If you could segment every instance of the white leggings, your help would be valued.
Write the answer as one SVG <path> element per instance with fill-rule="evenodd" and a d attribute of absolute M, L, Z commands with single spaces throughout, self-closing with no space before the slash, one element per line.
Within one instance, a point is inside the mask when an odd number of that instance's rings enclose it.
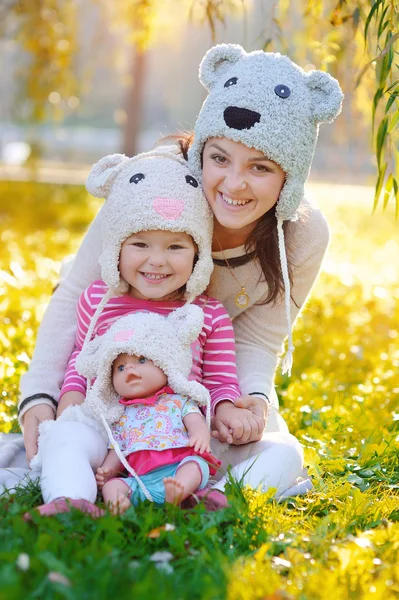
<path fill-rule="evenodd" d="M 58 497 L 81 498 L 94 502 L 97 494 L 95 471 L 102 463 L 107 453 L 107 444 L 99 432 L 85 423 L 58 420 L 41 440 L 42 469 L 41 478 L 42 495 L 45 502 L 49 502 Z M 214 487 L 223 491 L 226 479 L 227 466 L 232 466 L 231 473 L 234 478 L 255 488 L 261 487 L 262 491 L 277 487 L 276 495 L 279 495 L 294 485 L 303 468 L 303 455 L 301 446 L 296 438 L 288 433 L 287 427 L 283 419 L 275 413 L 269 420 L 263 438 L 259 442 L 238 446 L 231 446 L 212 440 L 211 444 L 213 453 L 222 461 L 221 479 L 215 483 Z M 270 427 L 278 427 L 279 431 L 267 432 Z"/>

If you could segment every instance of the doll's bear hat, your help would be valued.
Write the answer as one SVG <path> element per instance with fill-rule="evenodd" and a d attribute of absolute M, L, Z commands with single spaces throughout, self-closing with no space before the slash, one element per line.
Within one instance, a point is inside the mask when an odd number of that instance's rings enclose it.
<path fill-rule="evenodd" d="M 104 157 L 91 168 L 86 184 L 87 190 L 94 196 L 107 199 L 102 209 L 102 237 L 103 251 L 99 259 L 102 278 L 113 294 L 128 292 L 128 285 L 120 276 L 118 265 L 122 243 L 132 234 L 149 230 L 165 230 L 175 232 L 185 232 L 193 238 L 198 248 L 198 259 L 186 286 L 186 300 L 191 301 L 206 290 L 213 268 L 211 253 L 213 223 L 212 214 L 198 181 L 193 176 L 186 161 L 174 151 L 172 147 L 159 147 L 158 149 L 129 158 L 120 154 L 116 154 Z"/>
<path fill-rule="evenodd" d="M 192 368 L 192 354 L 190 345 L 197 339 L 203 327 L 204 317 L 203 311 L 199 306 L 187 304 L 165 316 L 156 313 L 148 312 L 136 312 L 116 320 L 104 335 L 97 336 L 84 347 L 76 359 L 76 370 L 90 382 L 95 379 L 93 385 L 88 387 L 84 408 L 84 412 L 101 422 L 103 416 L 108 424 L 115 422 L 123 414 L 123 407 L 119 402 L 120 398 L 112 385 L 112 364 L 120 354 L 144 356 L 155 363 L 167 376 L 169 385 L 175 393 L 190 397 L 200 405 L 207 406 L 207 416 L 210 417 L 210 396 L 208 390 L 200 383 L 188 379 Z"/>
<path fill-rule="evenodd" d="M 189 151 L 189 162 L 196 177 L 201 178 L 201 157 L 205 142 L 212 137 L 227 138 L 263 152 L 268 158 L 278 163 L 286 173 L 286 180 L 276 207 L 277 218 L 292 220 L 304 196 L 304 185 L 309 173 L 318 135 L 319 123 L 332 122 L 340 112 L 343 95 L 338 82 L 327 73 L 316 70 L 306 72 L 287 57 L 279 54 L 260 51 L 248 53 L 238 44 L 221 44 L 213 47 L 205 55 L 199 67 L 199 79 L 209 93 L 200 111 L 194 130 L 194 141 Z"/>

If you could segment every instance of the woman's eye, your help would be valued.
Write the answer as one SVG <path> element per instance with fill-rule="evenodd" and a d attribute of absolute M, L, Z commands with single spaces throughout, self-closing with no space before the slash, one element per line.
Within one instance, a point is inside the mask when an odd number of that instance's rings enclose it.
<path fill-rule="evenodd" d="M 142 173 L 138 173 L 134 175 L 129 179 L 130 183 L 134 183 L 136 184 L 142 180 L 145 179 L 145 175 Z"/>
<path fill-rule="evenodd" d="M 225 82 L 224 87 L 227 88 L 237 84 L 238 79 L 237 77 L 233 77 L 231 78 Z"/>
<path fill-rule="evenodd" d="M 185 178 L 186 182 L 193 187 L 196 188 L 198 187 L 198 183 L 196 179 L 190 175 L 186 175 Z"/>
<path fill-rule="evenodd" d="M 265 165 L 255 164 L 253 167 L 253 169 L 257 172 L 269 172 L 269 170 Z"/>
<path fill-rule="evenodd" d="M 146 363 L 147 359 L 145 357 L 141 356 L 138 361 L 141 365 L 142 364 Z"/>
<path fill-rule="evenodd" d="M 117 371 L 119 372 L 123 372 L 125 367 L 124 365 L 120 365 L 117 367 Z"/>
<path fill-rule="evenodd" d="M 213 155 L 212 158 L 216 163 L 220 164 L 224 164 L 226 162 L 226 158 L 220 155 Z"/>

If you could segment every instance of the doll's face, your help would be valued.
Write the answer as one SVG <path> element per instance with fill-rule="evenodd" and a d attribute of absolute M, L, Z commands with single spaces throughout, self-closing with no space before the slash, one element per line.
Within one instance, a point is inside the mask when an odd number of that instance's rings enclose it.
<path fill-rule="evenodd" d="M 126 399 L 145 398 L 151 396 L 164 387 L 167 382 L 167 378 L 163 371 L 152 362 L 143 356 L 139 356 L 124 354 L 120 354 L 113 363 L 112 372 L 112 377 L 113 385 L 118 395 Z"/>

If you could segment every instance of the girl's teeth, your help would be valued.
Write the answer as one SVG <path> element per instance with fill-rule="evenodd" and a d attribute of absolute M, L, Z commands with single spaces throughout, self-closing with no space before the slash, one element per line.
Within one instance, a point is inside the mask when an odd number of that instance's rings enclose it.
<path fill-rule="evenodd" d="M 223 193 L 222 196 L 222 197 L 225 202 L 230 205 L 236 206 L 237 205 L 242 206 L 246 205 L 249 201 L 239 201 L 233 200 L 227 196 L 226 197 Z"/>
<path fill-rule="evenodd" d="M 166 278 L 168 276 L 166 275 L 154 275 L 152 274 L 144 273 L 145 277 L 149 279 L 157 280 Z"/>

